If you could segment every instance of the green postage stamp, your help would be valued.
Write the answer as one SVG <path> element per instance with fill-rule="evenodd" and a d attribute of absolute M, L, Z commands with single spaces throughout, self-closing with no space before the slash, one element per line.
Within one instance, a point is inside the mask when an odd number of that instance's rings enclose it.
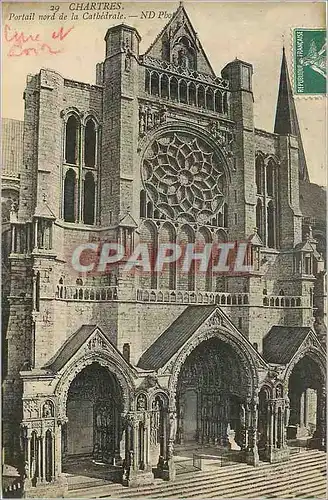
<path fill-rule="evenodd" d="M 321 29 L 293 28 L 293 47 L 294 69 L 294 93 L 297 95 L 309 95 L 326 94 L 326 89 L 327 68 L 326 65 L 326 31 Z"/>

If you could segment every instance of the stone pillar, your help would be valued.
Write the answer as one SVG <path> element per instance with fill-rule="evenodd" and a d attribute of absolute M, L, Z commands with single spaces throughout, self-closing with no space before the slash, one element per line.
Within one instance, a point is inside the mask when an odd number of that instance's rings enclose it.
<path fill-rule="evenodd" d="M 15 240 L 16 232 L 16 228 L 14 224 L 12 224 L 11 229 L 11 253 L 15 253 L 16 247 Z"/>
<path fill-rule="evenodd" d="M 320 436 L 320 448 L 325 450 L 327 445 L 326 440 L 326 385 L 323 383 L 320 389 L 317 394 L 318 401 L 317 405 L 318 409 L 318 418 L 317 416 L 318 424 L 318 433 Z"/>
<path fill-rule="evenodd" d="M 34 225 L 34 249 L 37 249 L 38 247 L 38 220 L 36 217 Z"/>
<path fill-rule="evenodd" d="M 42 480 L 42 442 L 41 437 L 40 435 L 37 439 L 37 450 L 38 448 L 37 456 L 38 460 L 37 473 L 37 483 L 40 483 Z"/>
<path fill-rule="evenodd" d="M 56 451 L 55 444 L 55 432 L 52 436 L 52 454 L 51 471 L 51 481 L 53 482 L 55 479 L 55 467 L 56 463 L 55 452 Z"/>
<path fill-rule="evenodd" d="M 145 441 L 144 446 L 144 456 L 145 466 L 151 470 L 150 455 L 150 416 L 148 412 L 145 416 L 144 437 Z"/>
<path fill-rule="evenodd" d="M 269 405 L 270 411 L 269 416 L 270 414 L 269 427 L 270 431 L 269 444 L 269 449 L 271 453 L 272 448 L 274 448 L 274 406 L 272 402 L 270 402 Z"/>
<path fill-rule="evenodd" d="M 44 434 L 40 436 L 42 451 L 42 482 L 46 482 L 46 439 Z"/>
<path fill-rule="evenodd" d="M 27 441 L 27 459 L 26 476 L 27 480 L 31 480 L 31 437 L 29 434 L 26 439 Z"/>
<path fill-rule="evenodd" d="M 127 444 L 131 449 L 127 450 L 129 458 L 126 460 L 127 472 L 122 483 L 128 486 L 136 487 L 147 484 L 152 484 L 154 479 L 149 462 L 149 456 L 145 457 L 145 451 L 149 447 L 145 445 L 144 437 L 145 438 L 146 431 L 140 433 L 140 423 L 144 423 L 143 428 L 146 429 L 144 413 L 139 412 L 131 413 L 127 416 L 128 420 L 128 431 L 129 429 Z M 131 433 L 133 437 L 132 448 L 131 447 Z M 140 464 L 143 458 L 145 458 L 144 464 Z M 144 454 L 142 458 L 139 451 Z"/>
<path fill-rule="evenodd" d="M 44 422 L 40 420 L 38 434 L 35 440 L 35 444 L 34 457 L 32 457 L 31 448 L 32 434 L 32 430 L 27 424 L 27 457 L 25 469 L 25 476 L 23 498 L 47 498 L 54 497 L 58 498 L 66 497 L 68 486 L 66 476 L 62 475 L 61 466 L 61 421 L 57 422 L 57 427 L 54 426 L 55 422 L 47 422 L 47 427 L 51 428 L 51 438 L 52 436 L 51 447 L 52 457 L 49 461 L 49 477 L 47 482 L 47 463 L 46 459 L 50 450 L 48 450 Z M 36 483 L 33 479 L 36 478 Z"/>
<path fill-rule="evenodd" d="M 167 461 L 166 459 L 167 467 L 167 475 L 166 479 L 169 480 L 174 481 L 176 476 L 176 470 L 175 466 L 173 453 L 174 449 L 174 443 L 176 438 L 177 426 L 177 420 L 176 411 L 174 410 L 169 412 L 169 429 L 168 438 L 167 455 L 166 453 Z"/>
<path fill-rule="evenodd" d="M 300 399 L 300 417 L 299 415 L 300 421 L 300 427 L 303 428 L 304 426 L 304 420 L 305 414 L 304 416 L 304 411 L 305 403 L 304 405 L 305 399 L 305 392 L 302 392 Z"/>
<path fill-rule="evenodd" d="M 32 486 L 32 480 L 33 476 L 32 467 L 31 444 L 31 432 L 29 428 L 26 428 L 25 447 L 26 445 L 26 455 L 24 452 L 24 465 L 23 478 L 22 476 L 24 487 L 24 491 L 29 490 Z"/>
<path fill-rule="evenodd" d="M 57 426 L 55 430 L 53 438 L 54 446 L 53 460 L 55 465 L 53 474 L 55 478 L 56 479 L 61 476 L 62 472 L 62 426 L 63 426 L 65 422 L 61 420 L 57 422 Z"/>
<path fill-rule="evenodd" d="M 250 414 L 249 425 L 247 430 L 248 438 L 248 445 L 246 451 L 246 463 L 256 466 L 259 464 L 259 459 L 257 442 L 258 438 L 257 439 L 258 423 L 258 398 L 256 397 L 250 402 L 249 406 L 250 410 Z"/>
<path fill-rule="evenodd" d="M 285 407 L 285 401 L 281 398 L 268 401 L 268 433 L 269 439 L 266 454 L 266 458 L 272 463 L 283 461 L 289 458 L 289 448 L 287 447 L 286 438 L 287 427 L 286 423 L 289 419 L 289 399 L 288 402 L 288 408 Z"/>
<path fill-rule="evenodd" d="M 248 421 L 248 410 L 247 404 L 242 404 L 240 410 L 240 424 L 241 428 L 240 433 L 240 446 L 242 451 L 246 450 L 248 445 L 248 434 L 246 424 Z"/>

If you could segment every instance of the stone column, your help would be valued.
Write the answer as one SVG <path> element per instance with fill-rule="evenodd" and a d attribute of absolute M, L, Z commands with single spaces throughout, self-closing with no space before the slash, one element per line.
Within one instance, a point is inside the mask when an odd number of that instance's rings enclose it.
<path fill-rule="evenodd" d="M 31 481 L 31 436 L 28 434 L 26 439 L 27 443 L 27 466 L 25 471 L 27 480 Z"/>
<path fill-rule="evenodd" d="M 45 436 L 43 433 L 40 438 L 41 442 L 42 454 L 42 482 L 46 482 L 46 441 Z"/>
<path fill-rule="evenodd" d="M 320 391 L 319 390 L 317 394 L 318 400 L 317 406 L 318 408 L 318 425 L 319 429 L 318 429 L 320 437 L 320 448 L 324 450 L 326 449 L 326 393 L 326 385 L 322 384 Z"/>
<path fill-rule="evenodd" d="M 240 438 L 240 442 L 241 450 L 246 450 L 248 445 L 248 437 L 247 426 L 249 409 L 247 404 L 241 404 L 240 411 L 240 423 L 241 429 L 240 434 L 241 434 Z"/>
<path fill-rule="evenodd" d="M 132 413 L 128 415 L 129 427 L 132 431 L 133 437 L 133 447 L 129 451 L 129 459 L 127 465 L 128 470 L 125 478 L 123 478 L 123 484 L 126 484 L 127 486 L 136 487 L 142 485 L 149 484 L 153 483 L 154 477 L 152 473 L 151 468 L 146 468 L 145 470 L 141 470 L 139 467 L 139 447 L 140 444 L 139 427 L 140 422 L 144 420 L 142 415 L 136 413 Z M 130 439 L 127 439 L 128 445 L 131 447 Z M 144 443 L 141 449 L 145 450 Z"/>
<path fill-rule="evenodd" d="M 34 225 L 34 249 L 37 249 L 38 247 L 38 220 L 36 217 Z"/>
<path fill-rule="evenodd" d="M 246 463 L 256 466 L 259 464 L 259 459 L 257 442 L 258 420 L 258 398 L 256 397 L 251 401 L 249 406 L 250 408 L 250 419 L 249 426 L 247 430 L 248 436 L 248 446 L 246 452 Z"/>
<path fill-rule="evenodd" d="M 300 421 L 300 427 L 303 428 L 304 426 L 304 406 L 305 396 L 305 392 L 303 391 L 300 397 L 300 413 L 299 417 Z"/>
<path fill-rule="evenodd" d="M 145 415 L 145 420 L 144 435 L 145 439 L 144 448 L 144 457 L 145 465 L 146 469 L 151 469 L 150 458 L 150 416 L 148 412 Z"/>
<path fill-rule="evenodd" d="M 53 438 L 54 446 L 54 451 L 53 458 L 55 466 L 54 469 L 53 474 L 56 480 L 60 475 L 61 477 L 62 469 L 62 425 L 65 423 L 61 421 L 58 421 L 55 430 Z"/>
<path fill-rule="evenodd" d="M 269 444 L 269 448 L 270 454 L 274 446 L 274 405 L 271 401 L 269 404 L 270 412 L 270 422 L 269 426 L 270 430 Z"/>
<path fill-rule="evenodd" d="M 167 467 L 167 479 L 173 481 L 175 480 L 176 474 L 176 470 L 175 466 L 173 453 L 174 449 L 174 443 L 176 438 L 177 426 L 177 420 L 176 411 L 174 410 L 169 412 L 169 429 L 168 438 L 167 455 L 166 453 L 167 461 L 166 459 Z"/>
<path fill-rule="evenodd" d="M 37 454 L 38 462 L 37 479 L 37 483 L 40 483 L 42 479 L 42 440 L 41 436 L 38 436 L 37 441 Z"/>
<path fill-rule="evenodd" d="M 266 411 L 266 452 L 268 452 L 271 448 L 271 407 L 269 401 L 266 400 L 266 406 L 267 404 Z"/>
<path fill-rule="evenodd" d="M 56 462 L 55 455 L 56 448 L 55 447 L 55 433 L 53 433 L 52 436 L 52 450 L 51 473 L 51 481 L 53 482 L 55 479 L 55 466 Z"/>
<path fill-rule="evenodd" d="M 11 253 L 15 253 L 16 249 L 15 239 L 16 235 L 16 228 L 15 224 L 12 224 L 11 229 Z"/>

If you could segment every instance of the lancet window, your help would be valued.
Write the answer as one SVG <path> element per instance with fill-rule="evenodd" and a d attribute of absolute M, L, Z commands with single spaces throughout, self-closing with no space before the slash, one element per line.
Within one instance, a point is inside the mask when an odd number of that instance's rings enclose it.
<path fill-rule="evenodd" d="M 64 130 L 64 156 L 62 190 L 62 217 L 67 222 L 81 222 L 85 224 L 92 225 L 96 223 L 97 212 L 98 160 L 99 127 L 94 117 L 90 116 L 82 122 L 78 113 L 72 112 L 66 116 Z"/>

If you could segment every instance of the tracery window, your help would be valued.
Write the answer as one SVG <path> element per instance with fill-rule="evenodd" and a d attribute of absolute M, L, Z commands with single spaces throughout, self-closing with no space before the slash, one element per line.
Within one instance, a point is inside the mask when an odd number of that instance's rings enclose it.
<path fill-rule="evenodd" d="M 78 161 L 79 139 L 79 124 L 77 118 L 72 114 L 68 119 L 66 124 L 65 151 L 65 159 L 66 163 L 76 165 Z"/>
<path fill-rule="evenodd" d="M 73 169 L 69 169 L 66 173 L 64 183 L 64 220 L 68 222 L 75 222 L 76 216 L 75 198 L 76 196 L 76 175 Z"/>
<path fill-rule="evenodd" d="M 146 217 L 146 194 L 144 190 L 141 190 L 140 195 L 140 217 Z"/>
<path fill-rule="evenodd" d="M 96 135 L 95 124 L 93 120 L 89 119 L 86 125 L 85 130 L 85 140 L 84 144 L 85 158 L 85 166 L 90 167 L 94 167 L 96 162 Z"/>
<path fill-rule="evenodd" d="M 179 85 L 180 85 L 180 93 L 179 91 L 180 98 L 180 102 L 183 103 L 188 103 L 187 90 L 187 83 L 183 80 L 182 80 Z"/>
<path fill-rule="evenodd" d="M 263 194 L 263 176 L 264 172 L 263 167 L 264 169 L 263 160 L 261 157 L 257 157 L 256 160 L 255 166 L 256 174 L 256 182 L 257 194 Z"/>
<path fill-rule="evenodd" d="M 272 201 L 270 201 L 267 208 L 267 244 L 269 248 L 274 248 L 276 244 L 276 238 L 275 233 L 276 229 L 275 224 L 275 209 L 273 204 Z"/>
<path fill-rule="evenodd" d="M 147 197 L 152 203 L 154 208 L 158 209 L 165 217 L 183 222 L 198 222 L 203 224 L 210 223 L 213 218 L 220 210 L 225 202 L 226 192 L 226 178 L 222 159 L 216 154 L 211 149 L 202 139 L 190 137 L 187 133 L 177 133 L 167 132 L 160 138 L 153 141 L 146 152 L 142 167 L 142 177 L 144 186 L 147 193 Z"/>
<path fill-rule="evenodd" d="M 95 212 L 95 184 L 93 175 L 91 172 L 87 172 L 84 182 L 83 207 L 83 222 L 86 224 L 94 224 Z"/>
<path fill-rule="evenodd" d="M 170 45 L 169 41 L 164 39 L 162 42 L 162 59 L 165 61 L 169 62 L 170 60 Z"/>
<path fill-rule="evenodd" d="M 274 159 L 270 157 L 264 161 L 264 157 L 262 153 L 259 153 L 256 158 L 255 163 L 255 172 L 256 190 L 258 198 L 256 206 L 256 225 L 258 229 L 258 232 L 264 244 L 270 248 L 275 248 L 278 243 L 278 233 L 277 210 L 276 212 L 277 202 L 276 198 L 278 177 L 277 165 Z"/>
<path fill-rule="evenodd" d="M 266 171 L 266 180 L 267 186 L 266 184 L 267 191 L 267 195 L 273 197 L 274 195 L 274 184 L 275 170 L 274 163 L 270 160 L 267 166 Z"/>
<path fill-rule="evenodd" d="M 86 224 L 95 224 L 96 220 L 97 187 L 98 181 L 98 162 L 97 153 L 99 128 L 95 120 L 92 116 L 88 117 L 85 123 L 81 123 L 81 121 L 77 114 L 70 112 L 71 113 L 66 120 L 65 129 L 65 148 L 63 172 L 62 216 L 66 222 L 82 222 Z"/>
<path fill-rule="evenodd" d="M 257 200 L 256 211 L 256 226 L 258 230 L 258 233 L 263 242 L 264 239 L 263 228 L 263 208 L 262 203 L 260 199 Z"/>

